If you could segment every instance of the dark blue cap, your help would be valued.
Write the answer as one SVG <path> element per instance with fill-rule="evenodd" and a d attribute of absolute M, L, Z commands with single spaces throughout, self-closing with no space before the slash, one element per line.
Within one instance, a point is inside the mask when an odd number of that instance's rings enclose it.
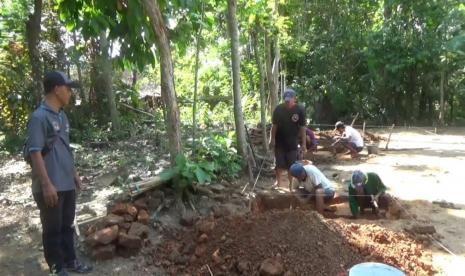
<path fill-rule="evenodd" d="M 352 183 L 355 187 L 356 186 L 363 184 L 365 182 L 366 178 L 365 174 L 361 171 L 359 170 L 355 170 L 352 175 Z"/>
<path fill-rule="evenodd" d="M 293 176 L 297 178 L 301 178 L 300 177 L 305 170 L 302 164 L 296 163 L 292 164 L 289 170 L 289 173 Z"/>
<path fill-rule="evenodd" d="M 296 93 L 293 89 L 289 88 L 286 88 L 286 89 L 283 94 L 283 97 L 284 101 L 289 101 L 291 99 L 296 97 Z"/>
<path fill-rule="evenodd" d="M 59 86 L 65 85 L 72 88 L 79 88 L 79 83 L 68 78 L 68 76 L 62 72 L 58 71 L 52 71 L 47 73 L 46 72 L 43 83 L 45 92 L 47 92 L 51 91 L 54 87 Z"/>

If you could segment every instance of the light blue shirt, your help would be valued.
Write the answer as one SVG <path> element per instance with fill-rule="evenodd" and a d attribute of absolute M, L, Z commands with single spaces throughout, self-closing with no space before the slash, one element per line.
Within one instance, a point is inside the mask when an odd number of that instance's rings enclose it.
<path fill-rule="evenodd" d="M 62 111 L 56 112 L 49 107 L 44 101 L 33 113 L 29 121 L 27 131 L 28 140 L 26 145 L 29 152 L 41 151 L 46 147 L 51 146 L 50 150 L 44 157 L 45 168 L 50 179 L 57 191 L 66 191 L 75 189 L 74 176 L 74 158 L 71 152 L 69 144 L 69 134 L 70 126 L 66 114 Z M 32 193 L 41 193 L 41 186 L 39 178 L 33 171 L 32 178 Z"/>

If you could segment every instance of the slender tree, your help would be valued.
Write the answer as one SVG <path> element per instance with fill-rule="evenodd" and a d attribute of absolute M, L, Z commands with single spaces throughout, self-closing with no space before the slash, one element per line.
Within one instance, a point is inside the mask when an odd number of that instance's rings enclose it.
<path fill-rule="evenodd" d="M 261 123 L 263 131 L 262 132 L 263 136 L 262 137 L 263 145 L 265 146 L 265 150 L 268 151 L 268 142 L 266 124 L 266 105 L 265 82 L 265 74 L 262 62 L 259 51 L 258 44 L 257 34 L 259 29 L 258 24 L 257 24 L 254 29 L 251 33 L 252 43 L 254 50 L 254 55 L 258 70 L 260 79 L 259 83 L 260 95 L 260 115 Z"/>
<path fill-rule="evenodd" d="M 178 108 L 174 81 L 172 57 L 170 46 L 170 41 L 168 37 L 163 17 L 160 10 L 158 0 L 143 0 L 144 8 L 146 13 L 149 18 L 151 27 L 155 35 L 155 41 L 160 60 L 161 82 L 161 91 L 163 101 L 166 107 L 167 115 L 167 128 L 168 138 L 170 142 L 169 147 L 171 156 L 170 156 L 172 164 L 174 164 L 176 156 L 182 151 L 179 108 Z"/>
<path fill-rule="evenodd" d="M 43 76 L 41 59 L 40 57 L 39 44 L 41 29 L 41 21 L 43 4 L 42 0 L 34 0 L 34 6 L 33 13 L 29 15 L 29 19 L 26 23 L 26 36 L 29 56 L 31 65 L 33 82 L 34 82 L 33 88 L 35 101 L 36 103 L 40 103 L 43 93 L 43 86 L 42 82 Z"/>
<path fill-rule="evenodd" d="M 240 65 L 239 42 L 239 34 L 237 22 L 236 17 L 236 9 L 237 5 L 236 0 L 228 0 L 227 22 L 228 28 L 229 33 L 231 41 L 231 63 L 232 69 L 233 91 L 234 109 L 234 113 L 238 151 L 242 158 L 244 163 L 244 165 L 247 160 L 247 154 L 245 130 L 241 99 L 242 101 L 240 82 Z"/>
<path fill-rule="evenodd" d="M 110 55 L 110 49 L 108 40 L 106 32 L 102 31 L 100 34 L 100 49 L 99 66 L 100 70 L 99 75 L 100 76 L 101 88 L 103 89 L 108 101 L 108 106 L 110 113 L 110 118 L 112 123 L 112 127 L 115 131 L 120 129 L 120 121 L 115 99 L 115 95 L 113 91 L 113 85 L 112 74 L 113 76 L 112 64 Z"/>

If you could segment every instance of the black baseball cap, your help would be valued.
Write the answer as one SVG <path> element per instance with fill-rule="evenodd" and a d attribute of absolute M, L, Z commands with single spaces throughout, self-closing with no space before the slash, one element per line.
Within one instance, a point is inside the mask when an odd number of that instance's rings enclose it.
<path fill-rule="evenodd" d="M 51 71 L 46 73 L 44 79 L 43 83 L 45 92 L 46 93 L 50 91 L 56 86 L 60 86 L 65 85 L 71 88 L 79 88 L 80 86 L 78 82 L 70 79 L 67 75 L 62 72 L 58 71 Z"/>

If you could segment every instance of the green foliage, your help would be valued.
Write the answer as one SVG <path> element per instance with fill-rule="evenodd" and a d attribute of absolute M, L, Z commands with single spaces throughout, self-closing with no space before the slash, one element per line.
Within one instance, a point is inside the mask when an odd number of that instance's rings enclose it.
<path fill-rule="evenodd" d="M 172 179 L 174 186 L 175 190 L 183 197 L 193 190 L 195 190 L 196 185 L 202 185 L 209 184 L 214 176 L 214 163 L 205 161 L 199 162 L 193 161 L 182 154 L 179 154 L 175 160 L 175 166 L 162 172 L 160 175 L 161 178 L 167 180 Z"/>
<path fill-rule="evenodd" d="M 175 160 L 175 166 L 163 171 L 159 177 L 166 180 L 172 179 L 174 188 L 184 197 L 188 191 L 195 191 L 196 185 L 205 185 L 210 184 L 213 180 L 226 179 L 231 179 L 238 176 L 241 169 L 240 159 L 233 145 L 232 133 L 227 137 L 218 135 L 203 137 L 200 148 L 194 157 L 187 157 L 182 154 L 178 155 Z"/>
<path fill-rule="evenodd" d="M 230 132 L 227 136 L 219 135 L 215 135 L 204 137 L 201 141 L 200 147 L 196 155 L 196 160 L 204 160 L 213 163 L 213 166 L 216 177 L 221 178 L 230 179 L 238 176 L 241 169 L 240 158 L 235 147 L 235 143 L 234 132 Z"/>

